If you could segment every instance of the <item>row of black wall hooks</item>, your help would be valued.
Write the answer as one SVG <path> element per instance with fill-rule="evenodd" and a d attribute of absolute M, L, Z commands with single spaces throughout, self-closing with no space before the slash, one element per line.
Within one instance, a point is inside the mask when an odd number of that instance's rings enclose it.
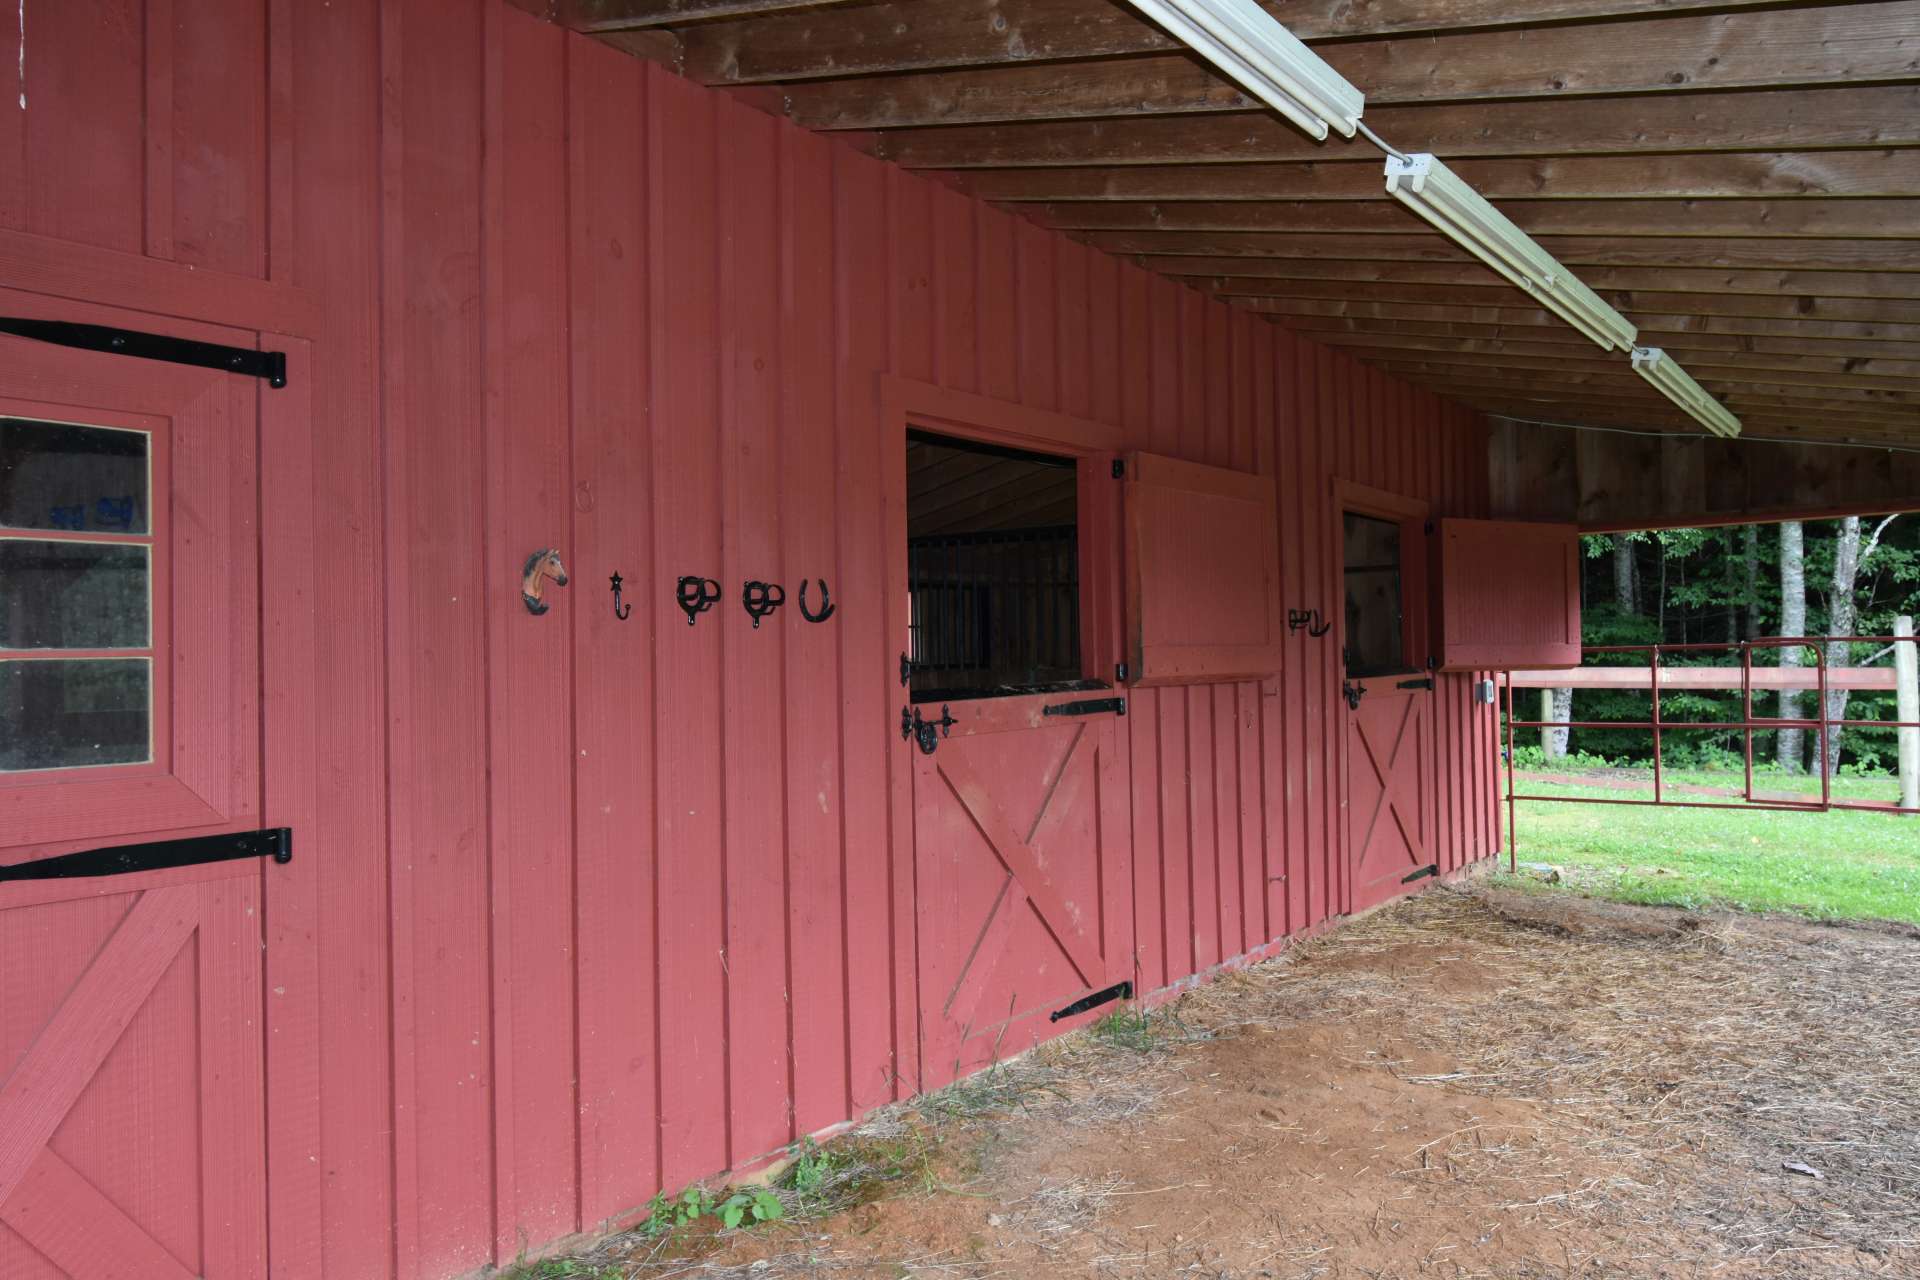
<path fill-rule="evenodd" d="M 721 598 L 721 586 L 716 580 L 696 575 L 679 577 L 676 587 L 676 601 L 687 617 L 688 626 L 696 625 L 699 616 L 714 607 Z M 786 601 L 784 588 L 779 584 L 750 579 L 743 584 L 741 602 L 755 629 L 760 627 L 762 619 L 779 609 Z M 825 623 L 838 609 L 832 601 L 827 581 L 818 578 L 820 604 L 817 611 L 808 604 L 808 580 L 802 578 L 798 593 L 798 607 L 805 620 L 811 623 Z M 616 614 L 624 619 L 625 614 L 619 612 L 619 589 L 616 584 Z"/>
<path fill-rule="evenodd" d="M 543 597 L 547 582 L 565 588 L 569 579 L 557 549 L 548 548 L 534 552 L 524 564 L 521 588 L 527 611 L 536 615 L 545 614 L 550 607 Z M 675 599 L 692 627 L 700 615 L 712 609 L 721 600 L 722 588 L 717 580 L 697 575 L 682 575 L 676 583 Z M 787 600 L 782 585 L 751 579 L 743 584 L 740 602 L 757 630 L 763 618 L 778 610 Z M 825 623 L 836 611 L 826 579 L 819 578 L 819 606 L 817 610 L 808 604 L 809 580 L 802 578 L 798 593 L 798 607 L 804 619 L 811 623 Z M 633 606 L 623 600 L 624 578 L 617 571 L 609 577 L 615 617 L 623 622 L 631 616 Z"/>

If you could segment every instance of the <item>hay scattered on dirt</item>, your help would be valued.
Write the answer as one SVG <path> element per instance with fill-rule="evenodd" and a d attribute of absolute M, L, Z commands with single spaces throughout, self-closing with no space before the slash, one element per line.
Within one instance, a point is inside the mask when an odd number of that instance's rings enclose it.
<path fill-rule="evenodd" d="M 1914 980 L 1920 951 L 1900 933 L 1680 914 L 1516 893 L 1432 892 L 1298 949 L 1285 958 L 1196 993 L 1188 1017 L 1284 1025 L 1302 1020 L 1383 1019 L 1449 1054 L 1459 1066 L 1441 1077 L 1404 1077 L 1482 1096 L 1539 1098 L 1572 1123 L 1556 1136 L 1584 1152 L 1575 1187 L 1555 1200 L 1570 1218 L 1681 1221 L 1700 1231 L 1704 1254 L 1750 1258 L 1829 1250 L 1879 1255 L 1920 1246 L 1920 991 Z M 1407 947 L 1432 948 L 1461 941 L 1475 943 L 1478 961 L 1498 971 L 1500 996 L 1394 981 L 1391 969 L 1368 961 Z M 1467 1177 L 1494 1178 L 1530 1136 L 1495 1131 L 1455 1135 L 1426 1159 L 1448 1161 Z M 1543 931 L 1558 945 L 1537 945 Z"/>
<path fill-rule="evenodd" d="M 784 1187 L 791 1220 L 668 1246 L 628 1234 L 580 1257 L 593 1278 L 784 1280 L 788 1277 L 1209 1277 L 1213 1280 L 1358 1280 L 1362 1277 L 1755 1278 L 1920 1274 L 1920 940 L 1906 932 L 1624 907 L 1557 894 L 1436 889 L 1189 994 L 1172 1009 L 1120 1019 L 1022 1056 L 933 1096 L 883 1110 L 834 1145 L 833 1175 L 803 1203 Z"/>

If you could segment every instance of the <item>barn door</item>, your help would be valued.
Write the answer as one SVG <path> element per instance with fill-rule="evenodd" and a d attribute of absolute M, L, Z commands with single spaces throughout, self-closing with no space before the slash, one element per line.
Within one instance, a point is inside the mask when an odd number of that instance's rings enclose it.
<path fill-rule="evenodd" d="M 9 1279 L 255 1277 L 265 1274 L 261 845 L 214 838 L 260 826 L 257 500 L 254 486 L 258 382 L 226 373 L 0 337 L 0 1275 Z M 116 866 L 71 859 L 102 847 L 141 846 Z M 0 314 L 19 315 L 38 304 L 0 292 Z"/>
<path fill-rule="evenodd" d="M 921 1020 L 924 1087 L 932 1089 L 1112 1010 L 1107 1003 L 1073 1015 L 1061 1011 L 1130 978 L 1127 879 L 1130 860 L 1124 773 L 1118 760 L 1121 700 L 1095 692 L 981 700 L 918 708 L 924 717 L 954 717 L 928 753 L 912 742 Z"/>
<path fill-rule="evenodd" d="M 1429 882 L 1437 867 L 1434 851 L 1433 720 L 1434 679 L 1427 660 L 1430 649 L 1425 584 L 1428 543 L 1423 506 L 1386 494 L 1350 494 L 1339 531 L 1345 600 L 1340 629 L 1343 675 L 1341 698 L 1348 883 L 1347 911 L 1363 911 Z"/>

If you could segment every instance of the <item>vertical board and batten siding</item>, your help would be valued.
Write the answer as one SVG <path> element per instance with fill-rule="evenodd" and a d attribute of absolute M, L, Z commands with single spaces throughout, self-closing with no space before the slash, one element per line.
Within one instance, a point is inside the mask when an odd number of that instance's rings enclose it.
<path fill-rule="evenodd" d="M 264 332 L 293 353 L 300 395 L 264 391 L 266 807 L 299 829 L 299 857 L 266 875 L 270 1213 L 275 1276 L 440 1278 L 497 1264 L 909 1091 L 918 1074 L 910 808 L 902 799 L 895 636 L 883 616 L 882 373 L 1117 425 L 1131 447 L 1272 478 L 1286 608 L 1341 608 L 1334 477 L 1427 498 L 1440 515 L 1486 515 L 1485 433 L 1478 419 L 1274 326 L 490 0 L 87 0 L 29 7 L 27 109 L 0 122 L 0 261 L 8 286 Z M 1130 764 L 1137 964 L 1156 992 L 1322 925 L 1346 908 L 1338 654 L 1298 631 L 1274 679 L 1131 692 L 1123 750 Z M 1441 675 L 1435 700 L 1438 861 L 1446 873 L 1496 849 L 1492 718 L 1463 675 Z M 528 552 L 558 546 L 573 577 L 545 618 L 528 618 L 516 588 Z M 690 628 L 671 598 L 680 574 L 719 578 L 723 603 Z M 744 578 L 784 582 L 791 603 L 756 631 L 737 602 Z M 828 580 L 839 611 L 829 626 L 801 624 L 792 601 L 802 578 Z M 633 615 L 614 618 L 608 577 L 618 571 Z"/>

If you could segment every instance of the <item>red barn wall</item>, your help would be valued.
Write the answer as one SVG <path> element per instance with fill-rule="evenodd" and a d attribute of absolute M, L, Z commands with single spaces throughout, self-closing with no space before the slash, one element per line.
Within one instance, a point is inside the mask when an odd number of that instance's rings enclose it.
<path fill-rule="evenodd" d="M 257 330 L 293 351 L 312 431 L 266 441 L 267 816 L 297 828 L 300 856 L 267 875 L 271 1212 L 275 1276 L 442 1277 L 498 1263 L 894 1097 L 913 1056 L 914 972 L 894 943 L 913 902 L 888 780 L 904 761 L 882 584 L 879 374 L 889 373 L 1122 426 L 1131 446 L 1274 477 L 1287 607 L 1339 608 L 1335 477 L 1432 500 L 1435 515 L 1485 515 L 1485 428 L 1469 414 L 1261 321 L 489 0 L 81 0 L 28 8 L 29 109 L 0 130 L 0 266 L 8 286 Z M 1274 681 L 1134 692 L 1130 733 L 1139 964 L 1148 987 L 1164 987 L 1331 919 L 1345 907 L 1337 652 L 1298 632 Z M 1495 850 L 1491 713 L 1442 675 L 1432 796 L 1444 872 Z M 737 607 L 686 626 L 670 597 L 680 573 L 738 581 L 829 579 L 837 625 L 751 629 Z M 520 563 L 543 546 L 560 547 L 575 578 L 536 624 L 517 599 Z M 635 612 L 615 620 L 606 577 L 618 570 Z"/>

